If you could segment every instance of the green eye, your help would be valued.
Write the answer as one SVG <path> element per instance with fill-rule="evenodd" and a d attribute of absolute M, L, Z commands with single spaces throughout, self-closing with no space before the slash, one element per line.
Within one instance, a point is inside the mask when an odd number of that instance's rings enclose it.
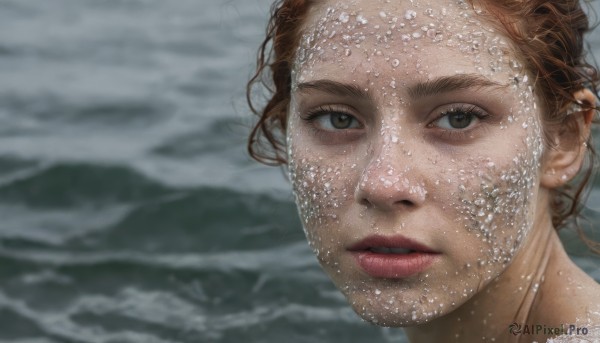
<path fill-rule="evenodd" d="M 342 112 L 332 111 L 323 111 L 325 112 L 320 112 L 314 115 L 312 119 L 317 127 L 323 130 L 328 131 L 337 131 L 355 129 L 362 128 L 360 123 L 354 116 Z"/>
<path fill-rule="evenodd" d="M 476 117 L 472 114 L 460 112 L 456 113 L 454 113 L 447 115 L 447 121 L 450 127 L 454 128 L 455 129 L 463 129 L 469 127 L 470 125 Z"/>
<path fill-rule="evenodd" d="M 346 129 L 350 128 L 353 123 L 355 119 L 352 117 L 346 114 L 342 113 L 333 113 L 329 115 L 329 117 L 330 123 L 333 128 L 338 129 Z"/>
<path fill-rule="evenodd" d="M 476 124 L 480 120 L 480 116 L 484 116 L 479 114 L 478 114 L 477 110 L 472 108 L 467 109 L 454 109 L 447 112 L 433 123 L 433 124 L 439 128 L 447 130 L 463 130 L 468 128 Z"/>

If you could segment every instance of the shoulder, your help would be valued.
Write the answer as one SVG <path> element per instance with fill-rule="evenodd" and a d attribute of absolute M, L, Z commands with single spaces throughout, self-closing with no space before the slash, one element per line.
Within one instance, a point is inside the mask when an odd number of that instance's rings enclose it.
<path fill-rule="evenodd" d="M 592 278 L 569 259 L 564 259 L 562 263 L 556 266 L 557 268 L 545 275 L 549 285 L 541 296 L 541 301 L 538 305 L 542 310 L 538 319 L 542 319 L 551 324 L 563 323 L 566 327 L 573 325 L 590 328 L 595 327 L 600 327 L 600 284 Z M 596 329 L 598 338 L 591 342 L 600 342 L 600 329 Z"/>

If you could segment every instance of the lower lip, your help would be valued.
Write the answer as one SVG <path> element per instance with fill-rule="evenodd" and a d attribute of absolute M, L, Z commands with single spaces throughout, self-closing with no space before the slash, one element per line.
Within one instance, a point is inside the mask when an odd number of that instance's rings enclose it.
<path fill-rule="evenodd" d="M 352 253 L 360 267 L 368 274 L 373 277 L 380 278 L 389 278 L 396 279 L 409 277 L 424 271 L 438 258 L 438 254 L 431 253 L 417 252 L 406 254 L 384 254 L 367 251 L 356 251 Z"/>

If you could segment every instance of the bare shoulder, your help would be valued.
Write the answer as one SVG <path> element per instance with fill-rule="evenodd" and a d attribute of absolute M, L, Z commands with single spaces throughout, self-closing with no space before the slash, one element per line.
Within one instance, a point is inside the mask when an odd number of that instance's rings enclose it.
<path fill-rule="evenodd" d="M 551 265 L 553 266 L 545 274 L 545 285 L 543 294 L 539 294 L 541 297 L 537 311 L 540 316 L 540 320 L 554 324 L 577 325 L 590 327 L 595 326 L 600 326 L 600 284 L 581 269 L 565 254 Z M 600 335 L 600 329 L 597 334 Z M 597 341 L 600 342 L 600 336 Z"/>
<path fill-rule="evenodd" d="M 554 300 L 560 305 L 558 309 L 563 323 L 568 323 L 582 325 L 586 325 L 589 327 L 600 326 L 600 284 L 577 266 L 570 258 L 568 263 L 554 276 L 560 279 L 555 284 L 562 285 L 553 292 Z M 600 342 L 600 329 L 597 329 L 597 336 L 595 342 Z"/>
<path fill-rule="evenodd" d="M 583 342 L 600 343 L 600 284 L 593 279 L 573 263 L 569 270 L 562 273 L 563 278 L 563 290 L 558 289 L 557 300 L 561 305 L 559 311 L 561 320 L 564 329 L 559 336 L 547 340 L 547 343 L 568 343 Z"/>

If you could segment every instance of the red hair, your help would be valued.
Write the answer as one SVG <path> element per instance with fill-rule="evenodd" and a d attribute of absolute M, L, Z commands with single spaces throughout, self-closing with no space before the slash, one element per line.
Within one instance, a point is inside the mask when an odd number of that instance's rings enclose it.
<path fill-rule="evenodd" d="M 599 81 L 598 70 L 587 62 L 583 36 L 590 31 L 589 21 L 578 0 L 479 0 L 476 4 L 484 7 L 483 16 L 491 15 L 492 21 L 512 40 L 512 45 L 524 63 L 524 67 L 535 77 L 535 91 L 542 102 L 544 129 L 547 143 L 552 142 L 551 136 L 568 122 L 568 107 L 576 103 L 586 110 L 597 109 L 596 104 L 580 103 L 574 98 L 574 93 L 587 88 L 597 95 Z M 291 95 L 291 78 L 293 63 L 300 40 L 302 27 L 314 0 L 278 0 L 273 4 L 266 37 L 259 49 L 256 72 L 249 82 L 247 88 L 247 99 L 253 113 L 258 116 L 258 121 L 251 131 L 248 143 L 249 154 L 258 161 L 270 165 L 282 165 L 286 163 L 285 137 L 287 113 Z M 570 219 L 577 219 L 594 173 L 595 155 L 590 135 L 587 144 L 588 149 L 584 166 L 575 180 L 554 191 L 551 207 L 553 224 L 557 228 L 565 227 Z M 268 91 L 267 105 L 258 110 L 253 99 L 254 85 L 261 82 Z M 600 244 L 581 237 L 595 250 L 600 251 Z"/>
<path fill-rule="evenodd" d="M 256 72 L 247 85 L 247 100 L 251 110 L 260 118 L 250 133 L 248 145 L 249 154 L 259 162 L 269 165 L 281 165 L 286 163 L 286 155 L 284 138 L 291 87 L 291 73 L 294 59 L 299 43 L 303 22 L 315 0 L 279 0 L 273 4 L 266 37 L 259 49 Z M 252 97 L 254 84 L 261 82 L 270 94 L 266 106 L 260 110 L 255 107 Z M 268 67 L 270 74 L 270 81 L 264 79 Z"/>

